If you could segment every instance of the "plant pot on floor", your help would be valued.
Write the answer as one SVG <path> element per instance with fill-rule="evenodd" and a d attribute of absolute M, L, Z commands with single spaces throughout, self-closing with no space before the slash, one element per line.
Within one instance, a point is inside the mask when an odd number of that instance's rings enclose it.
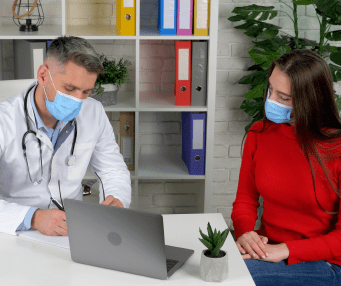
<path fill-rule="evenodd" d="M 102 84 L 103 89 L 104 87 L 104 91 L 102 94 L 98 94 L 93 98 L 101 102 L 103 106 L 114 105 L 118 104 L 117 103 L 117 93 L 119 89 L 120 88 L 116 85 L 110 84 Z"/>
<path fill-rule="evenodd" d="M 207 249 L 202 251 L 200 265 L 200 275 L 203 280 L 207 282 L 221 282 L 227 279 L 228 277 L 228 256 L 226 251 L 222 250 L 220 250 L 218 255 L 217 257 L 213 257 L 210 255 L 211 251 Z"/>

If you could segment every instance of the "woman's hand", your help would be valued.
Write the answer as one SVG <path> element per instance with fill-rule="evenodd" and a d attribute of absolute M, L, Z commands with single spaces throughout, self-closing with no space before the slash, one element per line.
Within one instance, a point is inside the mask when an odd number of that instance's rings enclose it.
<path fill-rule="evenodd" d="M 281 243 L 279 244 L 269 244 L 265 245 L 265 247 L 269 253 L 269 256 L 268 256 L 263 259 L 256 258 L 259 260 L 271 262 L 279 262 L 289 257 L 289 250 L 286 244 L 285 243 Z M 242 255 L 243 259 L 250 259 L 252 258 L 250 254 L 244 254 L 246 255 Z"/>
<path fill-rule="evenodd" d="M 247 232 L 242 235 L 237 239 L 236 244 L 241 254 L 245 254 L 250 255 L 250 258 L 264 258 L 269 255 L 268 251 L 265 245 L 268 241 L 268 237 L 258 235 L 255 231 L 249 231 L 251 232 Z"/>

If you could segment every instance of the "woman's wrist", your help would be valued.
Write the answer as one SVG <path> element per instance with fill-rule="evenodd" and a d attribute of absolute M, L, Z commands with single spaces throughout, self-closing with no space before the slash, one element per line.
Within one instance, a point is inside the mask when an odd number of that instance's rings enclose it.
<path fill-rule="evenodd" d="M 280 246 L 281 251 L 283 254 L 283 260 L 289 258 L 289 250 L 286 244 L 287 243 L 282 243 L 278 246 Z"/>

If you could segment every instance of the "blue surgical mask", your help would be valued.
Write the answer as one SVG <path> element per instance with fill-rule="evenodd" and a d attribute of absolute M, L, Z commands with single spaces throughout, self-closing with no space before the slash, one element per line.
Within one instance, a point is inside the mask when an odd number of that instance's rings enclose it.
<path fill-rule="evenodd" d="M 49 73 L 50 77 L 54 87 L 57 92 L 55 98 L 53 102 L 48 101 L 47 95 L 45 89 L 45 87 L 43 86 L 46 98 L 45 103 L 46 101 L 46 106 L 51 115 L 52 115 L 58 120 L 63 121 L 65 122 L 70 121 L 76 117 L 79 113 L 81 109 L 82 105 L 83 99 L 79 99 L 75 97 L 61 92 L 57 90 L 53 82 L 50 72 Z"/>
<path fill-rule="evenodd" d="M 265 104 L 265 110 L 266 116 L 269 120 L 274 122 L 277 123 L 287 123 L 291 121 L 290 114 L 291 116 L 292 106 L 288 106 L 280 103 L 276 101 L 269 99 L 270 93 L 268 89 L 268 91 L 267 98 Z"/>

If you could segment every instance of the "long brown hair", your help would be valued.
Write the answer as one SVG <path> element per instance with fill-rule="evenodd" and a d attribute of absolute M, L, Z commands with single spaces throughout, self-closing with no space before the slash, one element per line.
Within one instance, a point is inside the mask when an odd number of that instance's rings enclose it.
<path fill-rule="evenodd" d="M 330 185 L 338 196 L 341 198 L 341 194 L 337 188 L 333 186 L 322 162 L 321 156 L 325 159 L 330 158 L 333 154 L 332 149 L 324 148 L 321 143 L 334 143 L 341 139 L 341 121 L 337 107 L 334 94 L 332 74 L 327 64 L 324 59 L 314 52 L 306 49 L 299 49 L 283 55 L 279 58 L 273 61 L 270 68 L 268 78 L 270 77 L 273 71 L 276 66 L 290 78 L 292 91 L 292 96 L 294 119 L 294 130 L 297 141 L 309 163 L 313 181 L 315 197 L 318 204 L 323 210 L 329 214 L 334 214 L 339 213 L 326 211 L 320 204 L 317 199 L 315 187 L 315 180 L 314 169 L 310 157 L 315 158 L 321 166 L 326 177 Z M 248 132 L 263 132 L 271 123 L 266 117 L 264 107 L 270 82 L 268 80 L 266 92 L 263 97 L 263 116 L 261 120 L 264 124 L 262 130 L 258 131 L 250 128 Z M 317 146 L 320 147 L 320 144 L 322 149 L 330 151 L 322 155 L 317 152 Z M 242 147 L 245 139 L 246 133 L 243 138 L 242 143 Z"/>

